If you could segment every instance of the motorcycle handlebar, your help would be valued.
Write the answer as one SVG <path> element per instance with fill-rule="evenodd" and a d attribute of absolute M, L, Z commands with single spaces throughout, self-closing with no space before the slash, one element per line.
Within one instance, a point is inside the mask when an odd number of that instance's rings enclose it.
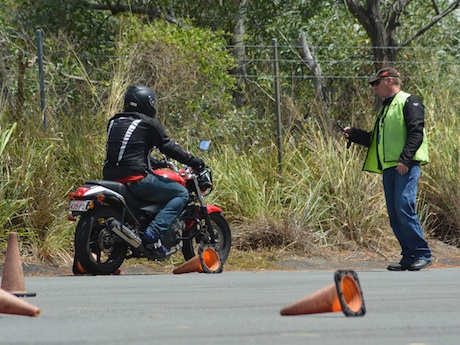
<path fill-rule="evenodd" d="M 199 169 L 186 165 L 185 168 L 186 171 L 190 171 L 194 173 L 199 176 L 200 176 L 210 171 L 212 169 L 207 165 L 206 165 Z M 176 172 L 180 171 L 179 167 L 174 163 L 171 161 L 162 160 L 163 165 L 160 166 L 163 168 L 168 168 Z"/>

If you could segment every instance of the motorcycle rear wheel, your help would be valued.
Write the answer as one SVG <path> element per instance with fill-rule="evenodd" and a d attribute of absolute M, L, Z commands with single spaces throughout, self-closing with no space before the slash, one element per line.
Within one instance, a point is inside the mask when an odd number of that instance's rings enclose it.
<path fill-rule="evenodd" d="M 222 214 L 218 213 L 209 214 L 214 232 L 217 238 L 216 249 L 219 253 L 220 260 L 222 265 L 224 264 L 228 257 L 230 251 L 231 243 L 231 235 L 230 228 L 227 221 Z M 208 243 L 203 243 L 203 236 L 199 234 L 198 236 L 189 240 L 184 240 L 183 243 L 182 253 L 186 261 L 192 258 L 198 254 L 198 249 L 200 245 Z"/>
<path fill-rule="evenodd" d="M 107 219 L 112 217 L 116 219 L 121 219 L 120 215 L 114 209 L 107 207 L 99 207 L 90 210 L 81 216 L 75 232 L 75 259 L 87 273 L 94 275 L 103 275 L 112 274 L 116 272 L 123 262 L 127 253 L 128 245 L 112 232 L 106 229 L 105 226 Z"/>

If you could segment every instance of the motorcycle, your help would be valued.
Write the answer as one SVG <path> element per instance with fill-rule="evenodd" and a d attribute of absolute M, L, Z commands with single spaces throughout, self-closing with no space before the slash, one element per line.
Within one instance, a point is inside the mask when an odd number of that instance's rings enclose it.
<path fill-rule="evenodd" d="M 222 213 L 222 209 L 214 205 L 206 204 L 204 199 L 213 189 L 211 168 L 207 166 L 201 171 L 197 171 L 188 166 L 179 168 L 164 155 L 162 160 L 151 156 L 152 169 L 155 174 L 168 178 L 185 186 L 189 192 L 189 201 L 180 215 L 175 221 L 161 242 L 170 250 L 160 256 L 154 248 L 148 248 L 142 243 L 141 235 L 162 208 L 162 204 L 155 204 L 136 198 L 124 184 L 114 181 L 90 180 L 69 194 L 70 202 L 69 209 L 71 213 L 69 220 L 75 221 L 79 218 L 74 237 L 75 251 L 73 270 L 74 274 L 88 273 L 94 275 L 112 274 L 117 271 L 126 258 L 146 258 L 150 260 L 165 260 L 180 250 L 185 260 L 193 258 L 205 246 L 212 245 L 219 255 L 222 266 L 229 254 L 231 245 L 231 234 L 229 224 Z M 210 141 L 201 141 L 200 149 L 205 150 L 209 149 Z"/>

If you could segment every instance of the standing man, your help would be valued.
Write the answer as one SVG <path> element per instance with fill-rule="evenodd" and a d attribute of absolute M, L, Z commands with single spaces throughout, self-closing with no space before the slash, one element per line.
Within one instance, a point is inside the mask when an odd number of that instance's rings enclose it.
<path fill-rule="evenodd" d="M 415 208 L 418 181 L 420 176 L 420 166 L 428 163 L 428 148 L 424 125 L 424 106 L 418 98 L 405 92 L 401 91 L 401 77 L 397 70 L 388 67 L 380 70 L 368 82 L 383 101 L 376 120 L 373 131 L 368 132 L 355 128 L 346 127 L 344 136 L 351 141 L 369 147 L 363 170 L 383 174 L 383 184 L 390 223 L 394 233 L 402 248 L 401 254 L 402 258 L 399 263 L 390 264 L 387 269 L 392 271 L 419 270 L 431 265 L 432 261 L 430 249 L 425 239 Z"/>

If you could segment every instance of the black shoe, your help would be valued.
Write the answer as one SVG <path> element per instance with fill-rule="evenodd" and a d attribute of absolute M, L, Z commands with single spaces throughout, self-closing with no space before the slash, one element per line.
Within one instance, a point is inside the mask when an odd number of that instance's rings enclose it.
<path fill-rule="evenodd" d="M 431 260 L 421 259 L 416 259 L 412 265 L 409 268 L 410 271 L 417 271 L 421 269 L 425 268 L 431 265 L 432 263 L 432 261 Z"/>
<path fill-rule="evenodd" d="M 399 262 L 401 263 L 391 264 L 387 267 L 388 270 L 393 271 L 402 271 L 409 270 L 411 266 L 411 265 L 408 264 L 403 262 Z"/>
<path fill-rule="evenodd" d="M 168 249 L 163 245 L 161 240 L 158 235 L 154 234 L 151 233 L 146 231 L 141 237 L 144 245 L 147 249 L 153 251 L 155 254 L 158 260 L 163 260 L 167 258 L 168 256 Z"/>

